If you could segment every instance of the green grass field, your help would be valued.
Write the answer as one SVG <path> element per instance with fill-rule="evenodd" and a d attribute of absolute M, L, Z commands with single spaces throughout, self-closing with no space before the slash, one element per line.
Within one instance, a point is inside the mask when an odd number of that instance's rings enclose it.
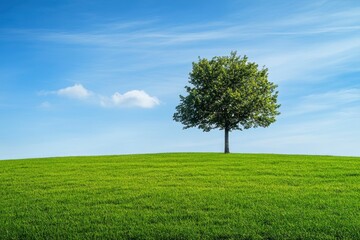
<path fill-rule="evenodd" d="M 73 157 L 4 161 L 0 161 L 0 239 L 360 239 L 360 157 L 352 157 L 248 154 L 180 153 L 178 154 L 161 154 L 85 157 Z"/>

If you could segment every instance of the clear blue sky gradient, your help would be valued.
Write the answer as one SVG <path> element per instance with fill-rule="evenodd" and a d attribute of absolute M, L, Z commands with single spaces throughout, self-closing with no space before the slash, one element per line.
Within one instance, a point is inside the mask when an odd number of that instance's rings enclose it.
<path fill-rule="evenodd" d="M 223 132 L 216 130 L 206 133 L 198 129 L 183 130 L 182 125 L 173 121 L 172 116 L 187 83 L 192 62 L 202 57 L 224 56 L 235 50 L 241 55 L 247 55 L 249 59 L 269 68 L 269 79 L 279 85 L 280 115 L 277 122 L 269 127 L 232 132 L 230 136 L 230 151 L 235 152 L 317 154 L 360 156 L 360 1 L 312 1 L 137 1 L 105 1 L 95 0 L 35 1 L 5 0 L 0 2 L 0 159 L 74 155 L 92 155 L 160 152 L 223 152 Z M 140 100 L 149 105 L 135 104 Z M 121 100 L 115 101 L 115 92 Z"/>

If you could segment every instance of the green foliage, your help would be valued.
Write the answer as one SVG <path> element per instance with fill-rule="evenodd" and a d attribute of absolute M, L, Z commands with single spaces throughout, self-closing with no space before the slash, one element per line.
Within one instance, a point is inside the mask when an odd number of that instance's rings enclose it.
<path fill-rule="evenodd" d="M 205 131 L 209 131 L 215 128 L 231 130 L 241 130 L 256 127 L 266 127 L 275 122 L 275 118 L 279 113 L 277 109 L 281 106 L 277 102 L 278 93 L 276 90 L 276 85 L 268 81 L 268 68 L 259 69 L 257 64 L 249 62 L 247 56 L 241 57 L 236 55 L 236 52 L 231 52 L 230 56 L 216 57 L 210 60 L 199 58 L 199 61 L 193 63 L 193 68 L 190 74 L 189 82 L 192 86 L 186 86 L 187 96 L 180 96 L 180 103 L 176 108 L 176 112 L 173 116 L 174 120 L 184 124 L 184 128 L 197 127 Z"/>
<path fill-rule="evenodd" d="M 13 161 L 0 161 L 0 240 L 13 239 L 315 239 L 360 239 L 360 205 L 360 157 L 352 157 L 248 154 L 234 154 L 230 155 L 206 153 L 198 154 L 184 153 L 180 154 L 163 154 L 37 159 Z"/>

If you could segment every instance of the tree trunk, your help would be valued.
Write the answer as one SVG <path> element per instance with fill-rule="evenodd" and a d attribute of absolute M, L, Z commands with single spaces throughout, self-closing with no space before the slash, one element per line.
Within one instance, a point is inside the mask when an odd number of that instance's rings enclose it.
<path fill-rule="evenodd" d="M 230 153 L 229 148 L 229 129 L 227 128 L 225 128 L 225 147 L 224 152 L 225 154 Z"/>

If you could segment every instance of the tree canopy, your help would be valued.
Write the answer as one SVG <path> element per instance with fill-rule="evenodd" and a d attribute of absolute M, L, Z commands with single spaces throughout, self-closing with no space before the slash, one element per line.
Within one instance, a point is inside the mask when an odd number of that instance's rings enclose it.
<path fill-rule="evenodd" d="M 281 113 L 277 110 L 280 106 L 277 102 L 278 93 L 276 85 L 268 80 L 268 69 L 263 66 L 260 70 L 258 64 L 249 61 L 246 56 L 238 56 L 236 52 L 231 52 L 230 56 L 218 56 L 214 57 L 210 60 L 203 58 L 199 58 L 198 62 L 193 62 L 192 66 L 192 70 L 189 75 L 189 80 L 190 86 L 185 86 L 187 96 L 180 95 L 180 104 L 176 107 L 176 111 L 173 117 L 174 120 L 180 122 L 184 125 L 184 129 L 193 127 L 197 127 L 206 132 L 217 128 L 225 131 L 225 153 L 229 153 L 228 133 L 233 130 L 241 130 L 259 127 L 267 127 L 271 124 L 276 121 L 276 116 Z"/>

